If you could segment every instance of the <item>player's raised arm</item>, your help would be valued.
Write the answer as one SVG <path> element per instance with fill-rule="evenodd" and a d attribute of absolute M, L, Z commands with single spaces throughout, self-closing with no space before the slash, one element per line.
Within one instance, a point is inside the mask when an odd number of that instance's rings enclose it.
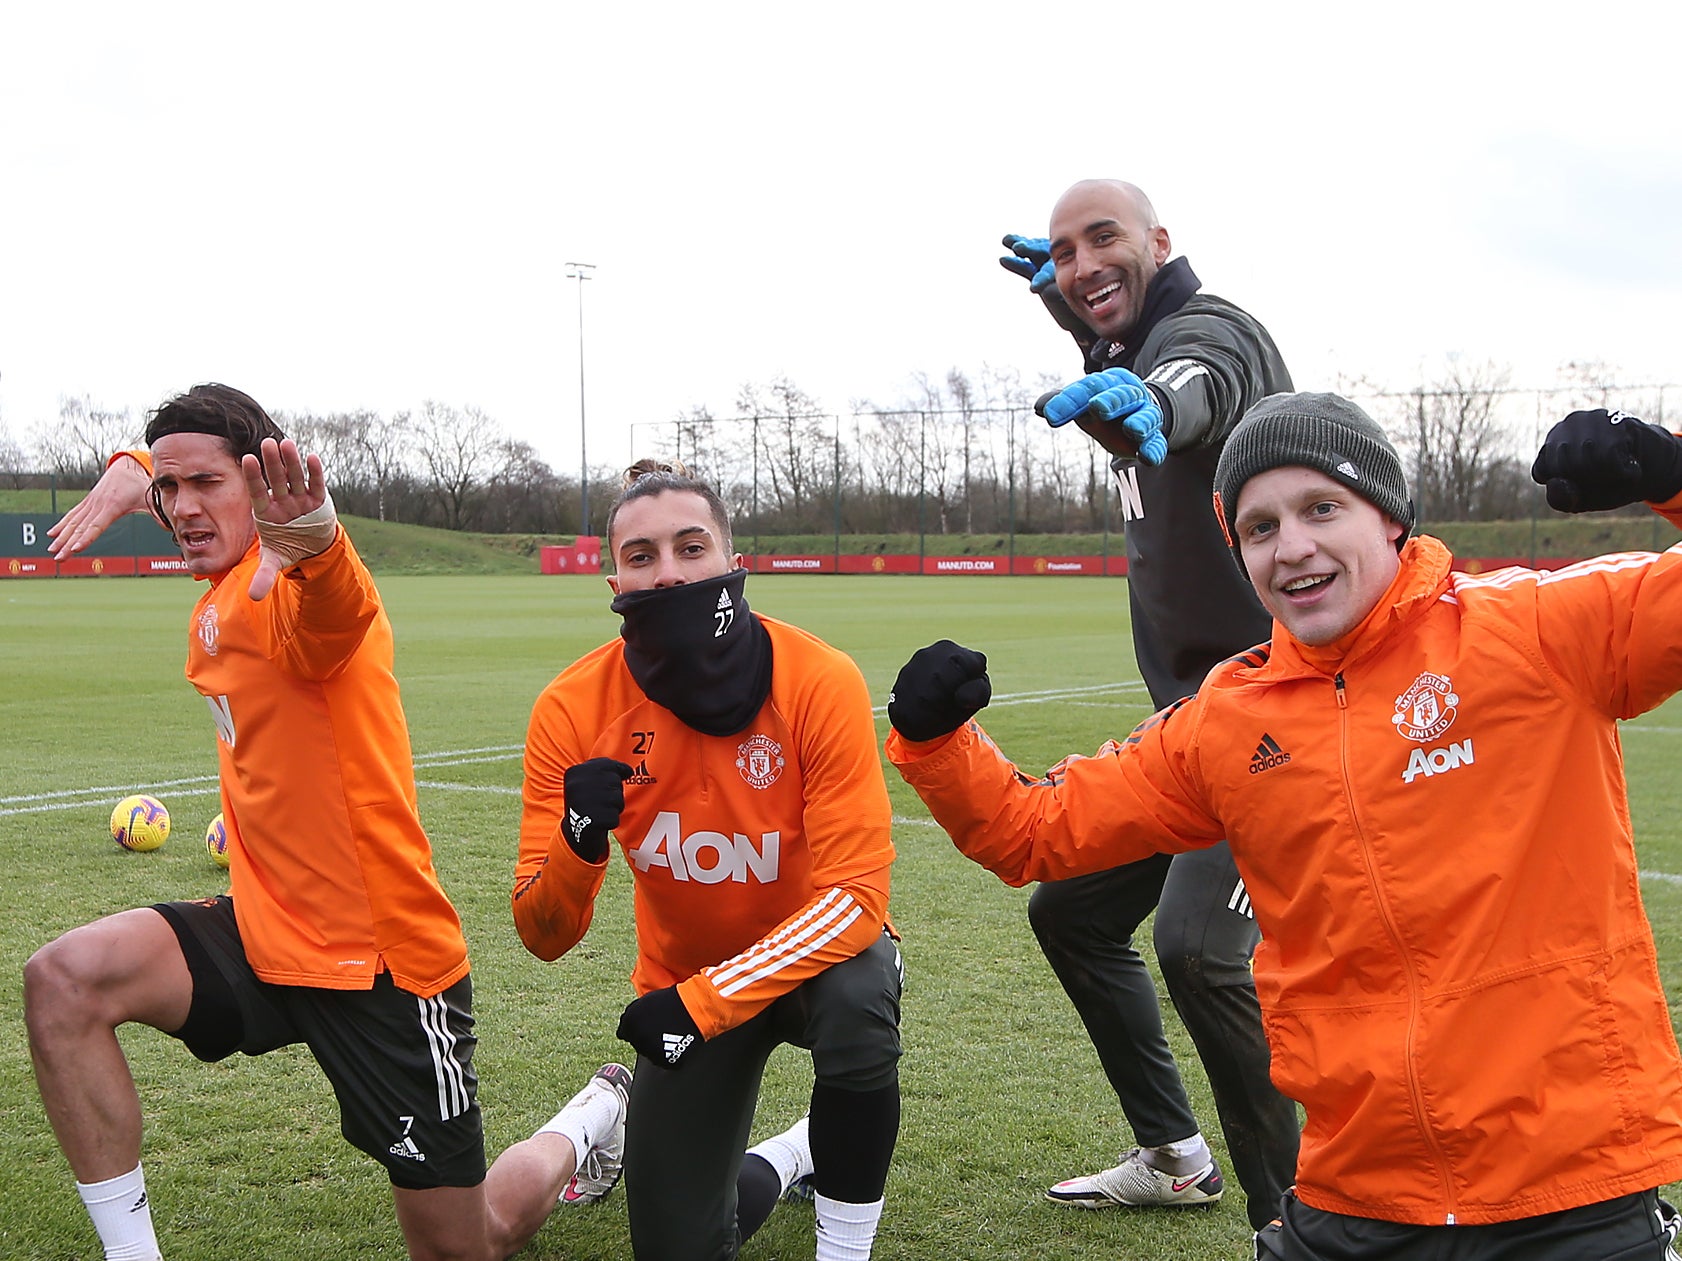
<path fill-rule="evenodd" d="M 135 453 L 124 452 L 113 459 L 90 492 L 46 531 L 49 537 L 48 553 L 57 561 L 82 551 L 125 514 L 151 511 L 149 491 L 152 473 Z"/>

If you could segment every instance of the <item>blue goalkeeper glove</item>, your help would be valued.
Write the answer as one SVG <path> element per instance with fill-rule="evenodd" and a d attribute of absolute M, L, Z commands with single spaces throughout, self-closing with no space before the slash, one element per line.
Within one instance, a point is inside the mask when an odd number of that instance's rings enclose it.
<path fill-rule="evenodd" d="M 1029 281 L 1031 292 L 1039 295 L 1055 284 L 1055 266 L 1050 257 L 1050 241 L 1045 238 L 1029 238 L 1016 234 L 1008 234 L 1002 240 L 1002 245 L 1013 252 L 1000 259 L 1001 266 Z"/>
<path fill-rule="evenodd" d="M 1162 409 L 1154 394 L 1135 373 L 1121 368 L 1113 368 L 1089 375 L 1053 394 L 1041 398 L 1035 409 L 1055 428 L 1084 415 L 1105 422 L 1119 421 L 1127 438 L 1136 447 L 1141 462 L 1153 466 L 1162 464 L 1169 453 Z"/>

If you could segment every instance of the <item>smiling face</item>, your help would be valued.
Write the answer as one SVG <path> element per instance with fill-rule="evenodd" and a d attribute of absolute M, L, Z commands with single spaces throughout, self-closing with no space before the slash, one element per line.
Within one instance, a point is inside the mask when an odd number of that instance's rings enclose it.
<path fill-rule="evenodd" d="M 1287 465 L 1258 474 L 1243 483 L 1235 516 L 1235 532 L 1246 570 L 1266 610 L 1298 640 L 1309 645 L 1326 645 L 1351 631 L 1375 607 L 1399 570 L 1396 544 L 1404 529 L 1370 502 L 1315 469 Z"/>
<path fill-rule="evenodd" d="M 1070 188 L 1054 207 L 1050 227 L 1051 252 L 1059 290 L 1075 315 L 1102 337 L 1124 342 L 1139 322 L 1149 281 L 1170 255 L 1168 231 L 1156 224 L 1147 199 L 1134 186 L 1112 181 L 1086 181 Z"/>
<path fill-rule="evenodd" d="M 224 439 L 206 433 L 180 432 L 162 435 L 152 442 L 153 484 L 190 573 L 209 577 L 232 569 L 241 561 L 256 535 L 251 498 L 239 462 Z"/>
<path fill-rule="evenodd" d="M 722 576 L 741 566 L 742 555 L 731 552 L 704 497 L 691 491 L 673 490 L 629 499 L 620 505 L 613 519 L 609 542 L 616 573 L 606 579 L 615 595 L 690 583 Z"/>

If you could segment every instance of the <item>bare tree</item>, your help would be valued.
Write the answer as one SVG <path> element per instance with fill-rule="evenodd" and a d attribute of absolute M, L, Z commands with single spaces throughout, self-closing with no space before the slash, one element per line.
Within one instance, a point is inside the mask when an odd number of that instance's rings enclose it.
<path fill-rule="evenodd" d="M 1420 520 L 1462 520 L 1491 519 L 1512 509 L 1517 465 L 1517 427 L 1503 415 L 1502 402 L 1508 395 L 1508 369 L 1489 362 L 1468 363 L 1452 356 L 1439 379 L 1416 388 L 1404 401 L 1392 397 L 1392 428 L 1401 435 L 1398 444 L 1411 464 L 1410 479 Z"/>
<path fill-rule="evenodd" d="M 38 425 L 32 435 L 34 447 L 45 468 L 62 476 L 97 476 L 113 452 L 139 445 L 144 427 L 133 420 L 128 409 L 114 410 L 97 406 L 86 395 L 61 397 L 59 420 Z"/>
<path fill-rule="evenodd" d="M 430 399 L 423 404 L 421 418 L 415 429 L 416 446 L 430 480 L 428 489 L 440 509 L 445 528 L 463 530 L 470 509 L 493 465 L 503 434 L 496 422 L 475 407 L 456 408 Z"/>
<path fill-rule="evenodd" d="M 478 527 L 491 532 L 510 533 L 554 533 L 561 529 L 561 480 L 528 442 L 505 437 L 496 445 L 495 467 L 487 479 L 487 494 L 478 498 L 481 509 L 476 521 Z"/>
<path fill-rule="evenodd" d="M 783 527 L 797 529 L 814 524 L 809 514 L 815 501 L 821 501 L 833 488 L 835 460 L 834 436 L 817 402 L 786 377 L 778 376 L 766 385 L 745 384 L 738 393 L 738 410 L 754 420 L 755 453 L 763 459 L 763 472 L 769 480 L 769 491 Z"/>
<path fill-rule="evenodd" d="M 0 473 L 3 473 L 11 487 L 15 489 L 22 486 L 29 461 L 22 445 L 13 436 L 4 419 L 0 417 Z"/>
<path fill-rule="evenodd" d="M 389 418 L 369 411 L 359 411 L 345 416 L 348 444 L 360 457 L 362 470 L 372 484 L 378 520 L 386 520 L 393 505 L 392 489 L 405 476 L 414 425 L 408 412 L 399 412 Z"/>

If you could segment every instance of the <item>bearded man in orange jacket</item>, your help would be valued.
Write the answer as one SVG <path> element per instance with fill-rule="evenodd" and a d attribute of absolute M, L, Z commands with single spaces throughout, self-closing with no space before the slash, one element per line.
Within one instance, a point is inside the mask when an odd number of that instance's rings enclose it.
<path fill-rule="evenodd" d="M 1631 1261 L 1672 1257 L 1678 1219 L 1656 1190 L 1682 1176 L 1682 1067 L 1643 907 L 1616 723 L 1648 711 L 1682 688 L 1682 551 L 1606 556 L 1551 572 L 1451 573 L 1449 552 L 1431 537 L 1408 538 L 1415 517 L 1398 456 L 1380 428 L 1356 406 L 1332 394 L 1269 396 L 1236 427 L 1216 469 L 1216 507 L 1237 558 L 1275 622 L 1272 639 L 1215 667 L 1198 691 L 1089 757 L 1070 757 L 1038 778 L 1017 771 L 972 718 L 991 696 L 983 655 L 946 641 L 917 652 L 898 676 L 890 703 L 889 756 L 962 851 L 1015 886 L 1229 840 L 1263 933 L 1254 966 L 1278 1087 L 1306 1108 L 1297 1186 L 1257 1238 L 1257 1257 L 1298 1261 L 1427 1256 L 1458 1261 L 1523 1255 L 1529 1261 Z M 1682 524 L 1682 439 L 1625 414 L 1576 411 L 1552 430 L 1532 471 L 1556 507 L 1577 512 L 1643 501 Z"/>

